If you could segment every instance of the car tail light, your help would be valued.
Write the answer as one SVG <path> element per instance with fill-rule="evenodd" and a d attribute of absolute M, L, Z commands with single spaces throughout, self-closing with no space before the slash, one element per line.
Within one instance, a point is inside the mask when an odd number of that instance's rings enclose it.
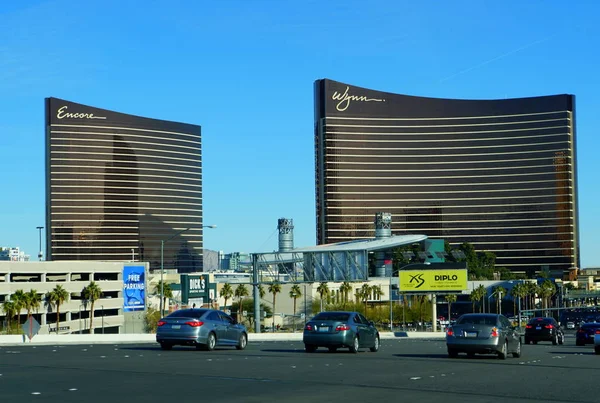
<path fill-rule="evenodd" d="M 157 324 L 158 327 L 160 327 L 166 324 L 166 322 L 164 321 L 159 321 Z"/>
<path fill-rule="evenodd" d="M 190 326 L 193 327 L 199 327 L 203 325 L 205 323 L 201 321 L 187 321 L 189 322 L 185 322 L 185 324 Z"/>
<path fill-rule="evenodd" d="M 595 334 L 600 334 L 600 329 L 596 329 L 595 332 Z"/>
<path fill-rule="evenodd" d="M 491 329 L 491 333 L 490 336 L 493 337 L 499 337 L 498 329 L 495 327 Z"/>
<path fill-rule="evenodd" d="M 578 329 L 577 333 L 586 333 L 585 330 L 580 328 L 581 329 Z"/>
<path fill-rule="evenodd" d="M 526 329 L 531 329 L 534 327 L 531 325 L 526 325 Z"/>
<path fill-rule="evenodd" d="M 544 326 L 546 329 L 552 329 L 555 327 L 551 324 Z"/>
<path fill-rule="evenodd" d="M 449 336 L 453 336 L 454 334 L 452 327 L 448 327 L 447 332 L 446 330 L 446 335 Z"/>
<path fill-rule="evenodd" d="M 306 324 L 305 328 L 303 329 L 308 331 L 312 331 L 314 330 L 312 325 L 310 324 Z"/>
<path fill-rule="evenodd" d="M 350 326 L 346 324 L 341 324 L 343 325 L 338 325 L 335 330 L 338 331 L 345 331 L 350 330 Z"/>

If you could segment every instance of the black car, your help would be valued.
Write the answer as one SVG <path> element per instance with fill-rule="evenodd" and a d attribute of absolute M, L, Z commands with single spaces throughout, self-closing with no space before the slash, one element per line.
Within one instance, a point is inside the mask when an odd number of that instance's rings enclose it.
<path fill-rule="evenodd" d="M 525 333 L 525 344 L 529 344 L 531 343 L 536 344 L 540 341 L 550 341 L 553 345 L 562 344 L 564 343 L 564 334 L 562 329 L 554 318 L 550 317 L 537 317 L 531 319 L 526 326 Z"/>
<path fill-rule="evenodd" d="M 582 323 L 576 333 L 576 346 L 582 346 L 586 344 L 594 344 L 594 338 L 596 331 L 600 329 L 600 323 L 595 322 L 591 323 Z"/>

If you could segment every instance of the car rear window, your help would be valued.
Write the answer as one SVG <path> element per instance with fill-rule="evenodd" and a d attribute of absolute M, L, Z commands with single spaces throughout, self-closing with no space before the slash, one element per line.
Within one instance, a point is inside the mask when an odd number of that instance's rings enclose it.
<path fill-rule="evenodd" d="M 548 324 L 552 323 L 552 319 L 550 318 L 534 318 L 530 320 L 529 324 Z"/>
<path fill-rule="evenodd" d="M 348 321 L 350 314 L 346 313 L 326 312 L 322 312 L 317 315 L 312 319 L 315 320 L 319 320 L 338 321 Z"/>
<path fill-rule="evenodd" d="M 184 310 L 179 310 L 174 312 L 167 316 L 173 318 L 177 317 L 181 317 L 196 318 L 196 319 L 200 318 L 203 314 L 207 312 L 207 310 L 205 309 L 182 309 Z"/>
<path fill-rule="evenodd" d="M 586 323 L 581 326 L 581 327 L 587 329 L 595 329 L 600 328 L 600 323 Z"/>
<path fill-rule="evenodd" d="M 457 324 L 461 325 L 465 324 L 486 325 L 494 326 L 497 322 L 497 316 L 475 315 L 471 316 L 463 316 L 458 319 Z"/>

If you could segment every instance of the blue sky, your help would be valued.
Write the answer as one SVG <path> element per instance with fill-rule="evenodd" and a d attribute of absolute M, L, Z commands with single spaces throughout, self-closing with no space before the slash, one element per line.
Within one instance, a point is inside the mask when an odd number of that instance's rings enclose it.
<path fill-rule="evenodd" d="M 596 250 L 600 240 L 600 196 L 597 161 L 600 95 L 600 29 L 597 23 L 600 1 L 468 1 L 434 2 L 362 0 L 293 1 L 279 0 L 164 1 L 152 0 L 24 0 L 0 3 L 0 238 L 0 246 L 19 246 L 35 258 L 38 247 L 38 225 L 45 225 L 44 132 L 44 97 L 53 96 L 92 106 L 155 118 L 199 124 L 203 129 L 204 221 L 219 227 L 205 231 L 205 247 L 213 250 L 254 252 L 277 250 L 277 218 L 284 217 L 294 219 L 295 247 L 315 245 L 314 145 L 313 140 L 313 81 L 323 77 L 373 89 L 411 95 L 448 98 L 489 99 L 570 93 L 576 95 L 578 176 L 582 267 L 600 267 L 600 257 Z"/>

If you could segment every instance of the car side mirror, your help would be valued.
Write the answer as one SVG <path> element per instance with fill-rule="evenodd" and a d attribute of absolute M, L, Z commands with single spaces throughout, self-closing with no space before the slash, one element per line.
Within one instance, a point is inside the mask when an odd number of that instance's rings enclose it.
<path fill-rule="evenodd" d="M 369 321 L 369 326 L 374 327 L 375 325 L 373 321 Z"/>

